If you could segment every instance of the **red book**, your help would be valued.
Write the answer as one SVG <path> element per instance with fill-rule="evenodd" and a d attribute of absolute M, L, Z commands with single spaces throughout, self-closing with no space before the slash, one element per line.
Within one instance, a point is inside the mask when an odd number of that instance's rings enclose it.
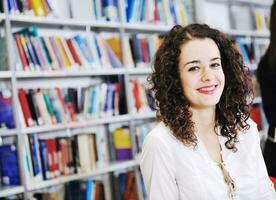
<path fill-rule="evenodd" d="M 80 59 L 72 43 L 71 39 L 67 39 L 66 42 L 73 57 L 74 61 L 80 65 L 81 67 L 82 64 Z"/>
<path fill-rule="evenodd" d="M 48 139 L 44 141 L 46 142 L 45 143 L 47 151 L 48 162 L 48 166 L 50 173 L 50 177 L 53 178 L 55 177 L 55 172 L 54 159 L 54 155 L 53 150 L 51 144 L 51 140 L 53 139 Z"/>
<path fill-rule="evenodd" d="M 54 138 L 50 138 L 52 139 L 47 139 L 45 142 L 48 154 L 49 168 L 51 174 L 51 178 L 58 177 L 60 174 L 58 160 L 57 150 L 56 145 L 56 139 Z"/>
<path fill-rule="evenodd" d="M 139 93 L 139 84 L 137 80 L 133 80 L 133 94 L 135 101 L 135 106 L 137 111 L 139 111 L 139 109 L 140 109 L 142 105 Z"/>
<path fill-rule="evenodd" d="M 24 70 L 28 70 L 29 68 L 28 64 L 24 51 L 23 47 L 21 43 L 21 40 L 19 34 L 15 34 L 15 40 L 17 47 L 20 59 L 21 59 L 21 62 Z"/>
<path fill-rule="evenodd" d="M 69 173 L 69 168 L 68 164 L 69 160 L 68 155 L 69 154 L 68 149 L 67 143 L 66 139 L 62 138 L 60 139 L 59 140 L 60 150 L 61 160 L 58 161 L 62 163 L 61 165 L 62 167 L 61 171 L 63 175 L 68 175 Z"/>
<path fill-rule="evenodd" d="M 29 107 L 26 95 L 25 90 L 21 88 L 21 89 L 18 90 L 18 96 L 20 103 L 23 113 L 26 125 L 28 127 L 34 126 L 34 122 L 31 116 L 31 112 Z"/>
<path fill-rule="evenodd" d="M 141 45 L 142 51 L 142 58 L 144 63 L 149 63 L 149 58 L 148 60 L 149 56 L 149 55 L 147 47 L 147 39 L 145 38 L 141 38 L 143 39 L 139 39 Z"/>
<path fill-rule="evenodd" d="M 123 200 L 138 200 L 137 198 L 137 194 L 135 180 L 134 173 L 132 172 L 128 172 L 127 177 L 126 186 L 125 188 Z"/>

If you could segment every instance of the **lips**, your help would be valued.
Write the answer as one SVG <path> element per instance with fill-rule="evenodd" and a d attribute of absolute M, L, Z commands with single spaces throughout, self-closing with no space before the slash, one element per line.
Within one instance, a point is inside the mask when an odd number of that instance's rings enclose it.
<path fill-rule="evenodd" d="M 215 91 L 217 87 L 217 85 L 207 85 L 209 86 L 205 86 L 198 88 L 197 87 L 197 91 L 203 94 L 213 94 Z"/>

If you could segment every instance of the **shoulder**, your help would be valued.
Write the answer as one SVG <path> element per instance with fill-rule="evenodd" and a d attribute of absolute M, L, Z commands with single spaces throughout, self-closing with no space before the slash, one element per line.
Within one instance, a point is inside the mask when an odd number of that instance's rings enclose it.
<path fill-rule="evenodd" d="M 249 129 L 243 132 L 240 132 L 238 136 L 239 143 L 241 143 L 241 145 L 252 146 L 255 144 L 259 145 L 260 140 L 258 128 L 257 130 L 257 125 L 250 117 L 246 122 L 250 125 Z"/>
<path fill-rule="evenodd" d="M 144 141 L 143 146 L 150 145 L 155 145 L 168 146 L 168 147 L 172 144 L 177 143 L 178 141 L 174 136 L 171 130 L 162 122 L 160 122 L 149 132 Z"/>
<path fill-rule="evenodd" d="M 144 141 L 142 147 L 142 157 L 158 157 L 162 156 L 163 157 L 170 158 L 170 160 L 173 156 L 173 153 L 179 144 L 180 143 L 173 135 L 170 129 L 162 122 L 161 121 L 158 125 L 149 132 Z"/>

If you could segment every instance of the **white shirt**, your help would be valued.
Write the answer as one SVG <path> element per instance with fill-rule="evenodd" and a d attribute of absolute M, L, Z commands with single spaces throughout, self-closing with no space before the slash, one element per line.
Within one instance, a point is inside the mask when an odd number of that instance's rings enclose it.
<path fill-rule="evenodd" d="M 218 166 L 210 157 L 202 141 L 198 140 L 198 144 L 196 148 L 186 146 L 174 137 L 170 129 L 161 122 L 147 135 L 143 145 L 140 166 L 149 200 L 226 200 L 231 199 L 228 193 L 229 189 L 225 181 L 221 170 Z M 226 168 L 236 185 L 235 200 L 272 200 L 276 199 L 276 194 L 272 184 L 268 177 L 260 146 L 259 134 L 255 123 L 249 119 L 250 129 L 245 133 L 239 133 L 238 138 L 239 142 L 235 145 L 239 150 L 235 153 L 225 147 L 226 138 L 219 135 L 219 141 L 222 148 L 222 157 Z"/>

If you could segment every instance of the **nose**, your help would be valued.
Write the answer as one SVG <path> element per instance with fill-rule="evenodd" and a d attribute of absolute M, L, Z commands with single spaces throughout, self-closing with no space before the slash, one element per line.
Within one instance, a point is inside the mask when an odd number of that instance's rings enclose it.
<path fill-rule="evenodd" d="M 202 81 L 205 82 L 211 81 L 214 75 L 213 76 L 213 71 L 208 67 L 204 67 L 201 78 Z"/>

